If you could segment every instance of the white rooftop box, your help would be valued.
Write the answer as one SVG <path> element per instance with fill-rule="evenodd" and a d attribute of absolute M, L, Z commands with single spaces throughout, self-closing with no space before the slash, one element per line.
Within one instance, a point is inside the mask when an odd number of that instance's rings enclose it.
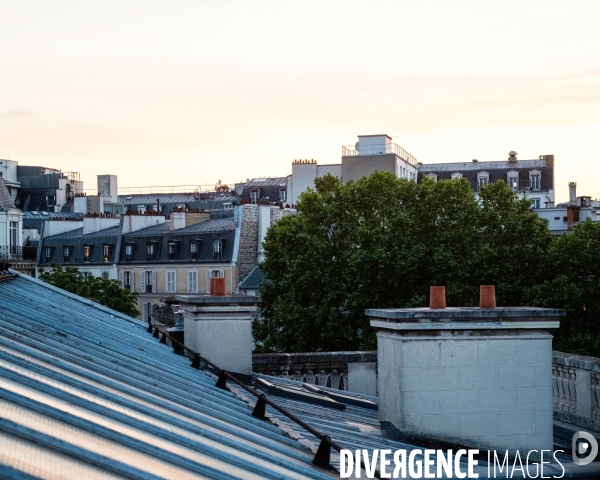
<path fill-rule="evenodd" d="M 380 135 L 364 135 L 358 136 L 359 140 L 357 144 L 356 148 L 360 155 L 377 155 L 389 153 L 392 153 L 392 138 L 387 135 L 384 134 Z"/>

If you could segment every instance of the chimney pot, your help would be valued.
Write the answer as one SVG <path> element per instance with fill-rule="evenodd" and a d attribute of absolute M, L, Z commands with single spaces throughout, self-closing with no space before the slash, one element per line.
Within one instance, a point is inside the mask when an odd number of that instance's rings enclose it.
<path fill-rule="evenodd" d="M 495 285 L 480 285 L 480 308 L 496 308 Z"/>
<path fill-rule="evenodd" d="M 430 309 L 445 309 L 446 307 L 445 286 L 430 286 Z"/>

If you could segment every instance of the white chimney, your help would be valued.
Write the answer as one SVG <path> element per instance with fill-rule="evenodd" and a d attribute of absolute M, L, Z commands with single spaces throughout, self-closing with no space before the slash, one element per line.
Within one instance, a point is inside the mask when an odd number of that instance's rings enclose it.
<path fill-rule="evenodd" d="M 569 182 L 569 203 L 573 205 L 577 203 L 576 189 L 577 183 L 575 182 Z"/>

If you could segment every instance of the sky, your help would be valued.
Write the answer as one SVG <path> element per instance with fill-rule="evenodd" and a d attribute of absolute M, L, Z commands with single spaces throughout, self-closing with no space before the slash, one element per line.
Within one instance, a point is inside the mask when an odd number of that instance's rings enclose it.
<path fill-rule="evenodd" d="M 385 134 L 423 163 L 505 160 L 510 149 L 518 152 L 519 159 L 531 159 L 543 154 L 555 154 L 555 184 L 557 201 L 568 199 L 568 181 L 578 182 L 578 194 L 600 198 L 600 1 L 401 1 L 305 0 L 301 1 L 221 0 L 18 1 L 0 0 L 0 157 L 16 160 L 22 165 L 40 165 L 80 172 L 86 189 L 96 189 L 96 174 L 118 174 L 119 187 L 236 183 L 248 178 L 289 175 L 293 159 L 314 159 L 321 163 L 340 163 L 342 145 L 354 145 L 359 134 Z"/>

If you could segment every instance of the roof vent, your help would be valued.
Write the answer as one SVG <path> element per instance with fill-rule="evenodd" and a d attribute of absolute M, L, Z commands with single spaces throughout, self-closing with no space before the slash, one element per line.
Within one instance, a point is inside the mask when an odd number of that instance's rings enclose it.
<path fill-rule="evenodd" d="M 509 154 L 508 161 L 511 162 L 516 162 L 517 160 L 517 152 L 513 151 L 510 151 Z"/>

